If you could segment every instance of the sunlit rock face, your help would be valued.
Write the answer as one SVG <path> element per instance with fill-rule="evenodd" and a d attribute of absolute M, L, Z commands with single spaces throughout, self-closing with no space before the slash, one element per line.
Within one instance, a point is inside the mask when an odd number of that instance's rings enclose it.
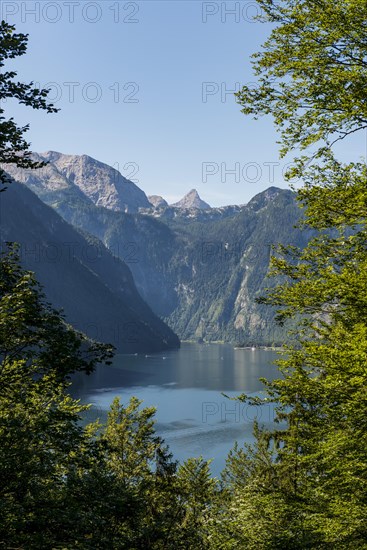
<path fill-rule="evenodd" d="M 76 192 L 81 192 L 97 206 L 101 206 L 113 210 L 133 213 L 142 208 L 149 208 L 151 205 L 145 193 L 131 181 L 122 176 L 118 170 L 87 155 L 68 155 L 52 151 L 33 155 L 34 160 L 47 161 L 48 165 L 37 170 L 20 170 L 11 166 L 7 170 L 15 179 L 31 186 L 44 187 L 49 190 L 66 189 Z"/>

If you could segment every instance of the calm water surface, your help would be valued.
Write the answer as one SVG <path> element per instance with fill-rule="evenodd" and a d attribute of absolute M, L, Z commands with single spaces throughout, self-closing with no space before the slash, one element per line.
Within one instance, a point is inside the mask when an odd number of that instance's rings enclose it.
<path fill-rule="evenodd" d="M 83 403 L 91 403 L 94 407 L 86 414 L 90 422 L 97 417 L 104 420 L 113 398 L 118 396 L 125 405 L 133 394 L 143 401 L 143 406 L 156 406 L 156 431 L 168 444 L 176 459 L 181 461 L 191 456 L 202 456 L 207 459 L 212 458 L 212 472 L 218 476 L 225 464 L 225 458 L 236 440 L 240 443 L 252 441 L 252 423 L 255 418 L 266 426 L 273 422 L 273 409 L 269 404 L 260 408 L 233 401 L 223 396 L 222 391 L 229 396 L 236 396 L 242 393 L 257 395 L 263 390 L 259 377 L 274 379 L 277 375 L 277 369 L 271 364 L 276 357 L 276 352 L 261 350 L 235 350 L 231 345 L 213 344 L 206 345 L 183 343 L 181 349 L 152 355 L 127 356 L 117 354 L 111 367 L 100 367 L 91 376 L 77 375 L 73 382 L 73 395 L 81 399 Z"/>

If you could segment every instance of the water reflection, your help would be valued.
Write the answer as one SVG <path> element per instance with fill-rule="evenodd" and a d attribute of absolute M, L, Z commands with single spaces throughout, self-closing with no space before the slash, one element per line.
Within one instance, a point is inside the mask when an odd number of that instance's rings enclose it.
<path fill-rule="evenodd" d="M 112 367 L 100 367 L 90 376 L 78 374 L 73 381 L 73 394 L 84 402 L 93 403 L 93 409 L 87 413 L 87 420 L 91 421 L 97 417 L 104 419 L 112 399 L 118 395 L 125 404 L 133 394 L 144 401 L 144 405 L 157 407 L 156 424 L 157 433 L 165 439 L 177 459 L 183 460 L 191 456 L 202 455 L 206 458 L 213 458 L 212 470 L 216 475 L 223 468 L 226 455 L 236 439 L 240 442 L 252 441 L 252 423 L 255 417 L 265 426 L 273 422 L 273 408 L 269 406 L 253 407 L 225 398 L 221 392 L 233 397 L 240 393 L 255 394 L 264 389 L 259 380 L 261 376 L 272 380 L 278 373 L 272 362 L 276 356 L 275 352 L 260 350 L 235 350 L 229 345 L 215 345 L 183 344 L 180 350 L 145 356 L 116 356 Z"/>

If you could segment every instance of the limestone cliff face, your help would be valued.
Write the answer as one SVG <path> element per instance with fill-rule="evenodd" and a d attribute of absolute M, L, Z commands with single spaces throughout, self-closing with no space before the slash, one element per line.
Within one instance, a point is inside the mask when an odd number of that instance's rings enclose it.
<path fill-rule="evenodd" d="M 34 155 L 36 160 L 46 160 L 49 164 L 45 167 L 35 171 L 23 171 L 9 166 L 8 172 L 17 180 L 32 186 L 37 186 L 42 193 L 42 186 L 50 190 L 66 190 L 77 195 L 81 193 L 88 198 L 97 206 L 101 206 L 114 211 L 137 212 L 139 208 L 149 208 L 151 205 L 145 193 L 131 181 L 125 178 L 115 169 L 86 155 L 67 155 L 52 151 Z"/>

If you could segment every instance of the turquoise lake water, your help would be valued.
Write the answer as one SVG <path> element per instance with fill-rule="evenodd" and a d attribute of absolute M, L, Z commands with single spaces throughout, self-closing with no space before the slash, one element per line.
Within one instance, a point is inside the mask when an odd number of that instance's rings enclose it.
<path fill-rule="evenodd" d="M 125 405 L 133 394 L 143 401 L 143 406 L 156 406 L 156 430 L 169 446 L 175 458 L 181 461 L 191 456 L 200 456 L 213 459 L 211 467 L 213 474 L 218 475 L 224 466 L 226 456 L 236 440 L 240 443 L 252 441 L 252 425 L 255 418 L 266 427 L 273 423 L 274 411 L 271 405 L 257 407 L 223 397 L 222 392 L 231 397 L 244 393 L 251 395 L 258 394 L 264 389 L 259 377 L 274 379 L 277 375 L 277 369 L 272 363 L 276 357 L 275 351 L 234 349 L 230 344 L 199 344 L 183 343 L 181 349 L 157 354 L 131 356 L 117 355 L 112 366 L 100 367 L 90 376 L 78 374 L 73 381 L 73 395 L 94 406 L 85 415 L 91 421 L 98 417 L 103 421 L 114 397 L 118 396 Z"/>

